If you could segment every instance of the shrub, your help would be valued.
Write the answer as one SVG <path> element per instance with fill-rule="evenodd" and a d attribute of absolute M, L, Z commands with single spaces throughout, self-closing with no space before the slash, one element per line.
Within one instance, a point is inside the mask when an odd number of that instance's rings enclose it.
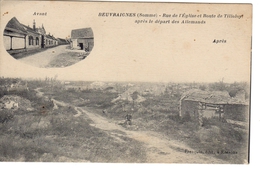
<path fill-rule="evenodd" d="M 200 89 L 204 91 L 205 91 L 207 87 L 204 85 L 200 85 L 199 88 Z"/>
<path fill-rule="evenodd" d="M 14 115 L 13 111 L 4 109 L 5 110 L 1 110 L 0 113 L 0 123 L 5 123 L 13 119 Z"/>

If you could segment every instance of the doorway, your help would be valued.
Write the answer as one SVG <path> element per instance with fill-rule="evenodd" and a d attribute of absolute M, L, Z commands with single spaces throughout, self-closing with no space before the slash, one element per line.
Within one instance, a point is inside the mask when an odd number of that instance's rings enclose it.
<path fill-rule="evenodd" d="M 41 48 L 44 48 L 45 46 L 45 42 L 44 37 L 45 36 L 41 35 Z"/>
<path fill-rule="evenodd" d="M 83 43 L 79 43 L 80 49 L 83 50 Z"/>

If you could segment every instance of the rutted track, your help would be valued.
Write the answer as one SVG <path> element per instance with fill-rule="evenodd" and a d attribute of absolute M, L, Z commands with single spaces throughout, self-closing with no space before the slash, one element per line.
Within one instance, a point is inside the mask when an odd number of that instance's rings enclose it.
<path fill-rule="evenodd" d="M 182 143 L 178 142 L 175 140 L 171 140 L 164 137 L 158 133 L 147 131 L 132 131 L 128 130 L 112 121 L 109 121 L 108 119 L 97 114 L 92 113 L 82 108 L 77 107 L 77 109 L 83 113 L 82 116 L 86 115 L 94 122 L 91 125 L 105 131 L 110 133 L 115 130 L 121 131 L 125 133 L 127 137 L 134 139 L 141 142 L 146 146 L 147 162 L 152 163 L 228 163 L 224 161 L 217 159 L 213 157 L 202 154 L 190 153 L 185 153 L 185 150 L 188 150 L 192 152 L 196 152 L 190 148 Z"/>
<path fill-rule="evenodd" d="M 186 153 L 189 152 L 197 152 L 186 145 L 176 140 L 172 140 L 164 136 L 159 133 L 150 131 L 134 131 L 128 130 L 120 125 L 116 124 L 114 120 L 108 119 L 95 113 L 88 111 L 84 108 L 74 106 L 68 103 L 62 102 L 52 98 L 54 105 L 59 106 L 72 106 L 77 112 L 77 114 L 73 116 L 76 118 L 87 118 L 92 120 L 91 126 L 98 128 L 102 130 L 112 136 L 116 138 L 120 141 L 119 135 L 133 139 L 143 143 L 147 156 L 147 161 L 145 162 L 152 163 L 215 163 L 222 164 L 227 162 L 213 157 L 206 154 L 196 153 Z M 40 93 L 44 98 L 43 93 L 44 92 L 40 92 L 37 88 L 36 91 Z M 124 134 L 115 133 L 115 131 L 119 131 Z"/>

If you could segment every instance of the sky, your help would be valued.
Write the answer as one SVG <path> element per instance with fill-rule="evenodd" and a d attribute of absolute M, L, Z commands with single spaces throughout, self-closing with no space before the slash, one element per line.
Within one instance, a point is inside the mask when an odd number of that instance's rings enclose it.
<path fill-rule="evenodd" d="M 66 18 L 66 14 L 62 13 L 67 11 L 63 11 L 60 13 L 55 12 L 56 9 L 51 7 L 45 7 L 43 10 L 41 4 L 40 5 L 34 5 L 34 8 L 39 10 L 29 10 L 25 12 L 15 16 L 18 20 L 21 23 L 28 26 L 33 27 L 33 21 L 34 19 L 36 23 L 36 27 L 40 27 L 43 25 L 46 31 L 46 33 L 50 33 L 56 37 L 63 38 L 70 37 L 71 33 L 71 30 L 80 28 L 91 27 L 85 22 L 79 22 L 77 21 L 77 17 L 75 18 L 76 22 L 73 22 L 73 20 L 67 20 Z M 35 13 L 47 13 L 47 15 L 32 15 Z M 55 21 L 52 20 L 55 19 Z"/>
<path fill-rule="evenodd" d="M 3 7 L 3 11 L 8 9 L 8 15 L 2 17 L 1 24 L 2 32 L 6 23 L 14 16 L 23 24 L 32 26 L 34 18 L 38 27 L 44 24 L 45 29 L 56 37 L 64 38 L 69 37 L 72 29 L 91 27 L 94 33 L 94 47 L 89 56 L 84 60 L 72 66 L 64 68 L 39 68 L 26 65 L 12 58 L 2 47 L 1 52 L 1 65 L 0 72 L 2 76 L 39 77 L 53 76 L 57 75 L 59 79 L 70 80 L 124 81 L 181 82 L 215 82 L 224 79 L 224 82 L 245 81 L 250 81 L 251 25 L 251 18 L 250 7 L 226 5 L 225 8 L 222 6 L 211 6 L 194 4 L 190 6 L 186 4 L 176 5 L 163 4 L 159 7 L 155 4 L 130 4 L 118 3 L 108 4 L 82 3 L 38 2 L 21 2 L 17 3 L 9 3 Z M 136 24 L 134 20 L 146 20 L 153 19 L 168 20 L 165 18 L 150 18 L 98 17 L 99 12 L 115 12 L 120 13 L 125 12 L 149 14 L 161 14 L 165 13 L 170 14 L 176 13 L 197 14 L 216 14 L 221 13 L 242 14 L 245 16 L 241 19 L 209 19 L 205 18 L 197 20 L 205 20 L 207 24 L 201 25 L 177 24 Z M 34 16 L 33 12 L 47 12 L 47 16 Z M 217 44 L 213 43 L 214 39 L 226 40 L 226 43 L 221 43 Z"/>
<path fill-rule="evenodd" d="M 63 31 L 60 31 L 56 29 L 55 28 L 52 22 L 48 22 L 48 19 L 45 19 L 44 16 L 39 17 L 22 17 L 16 16 L 19 22 L 27 26 L 29 25 L 32 29 L 33 25 L 33 20 L 35 20 L 37 28 L 42 26 L 43 25 L 47 34 L 49 33 L 55 37 L 60 38 L 64 38 L 69 37 L 71 33 L 72 27 L 69 27 L 65 25 L 61 25 L 62 22 L 58 24 L 61 27 L 66 28 L 61 30 Z"/>
<path fill-rule="evenodd" d="M 252 102 L 251 112 L 250 145 L 250 164 L 245 166 L 244 164 L 243 167 L 250 168 L 256 168 L 259 164 L 259 141 L 260 141 L 258 129 L 259 129 L 259 106 L 258 106 L 259 80 L 257 79 L 259 72 L 259 57 L 257 57 L 259 54 L 259 38 L 255 38 L 259 36 L 259 24 L 256 22 L 254 22 L 253 26 L 254 27 L 253 36 L 253 56 L 252 69 L 253 77 L 252 75 L 253 81 L 252 99 L 251 104 Z M 5 53 L 2 52 L 4 48 L 0 48 L 1 56 L 5 56 L 10 59 L 4 59 L 0 58 L 0 75 L 10 76 L 16 76 L 27 77 L 23 73 L 17 74 L 17 70 L 23 72 L 23 68 L 26 66 L 21 66 L 17 63 L 17 64 L 14 63 L 15 61 Z M 251 0 L 247 1 L 243 0 L 227 1 L 213 0 L 215 1 L 209 0 L 200 0 L 200 2 L 210 3 L 216 3 L 214 2 L 223 3 L 253 3 L 254 7 L 253 14 L 254 12 L 254 21 L 257 21 L 259 20 L 260 5 L 259 1 L 255 0 Z M 105 166 L 111 168 L 132 168 L 132 165 L 127 165 L 121 164 L 117 165 Z M 219 168 L 219 165 L 199 165 L 200 168 L 205 168 L 205 169 L 209 167 L 214 168 Z M 33 165 L 29 166 L 25 164 L 18 163 L 19 167 L 34 168 L 36 167 Z M 237 168 L 237 165 L 223 165 L 220 167 L 227 168 Z M 160 165 L 160 167 L 167 168 L 173 168 L 172 164 L 168 165 Z M 5 163 L 1 164 L 10 167 L 10 165 L 17 165 L 17 163 Z M 188 164 L 182 164 L 183 169 L 192 167 Z M 45 168 L 47 167 L 41 164 L 36 166 L 39 168 Z M 70 166 L 66 163 L 61 167 L 66 167 L 70 168 Z M 157 168 L 159 167 L 156 164 L 148 167 Z M 42 76 L 47 75 L 43 70 L 40 74 Z M 34 74 L 32 75 L 28 75 L 28 77 L 38 77 Z M 188 2 L 198 2 L 195 0 L 188 0 Z M 8 63 L 13 63 L 11 64 L 16 66 L 5 66 L 10 64 Z M 217 78 L 212 78 L 213 81 L 218 80 L 218 76 Z M 144 167 L 143 164 L 140 166 L 136 165 L 137 169 L 138 167 Z M 2 70 L 7 69 L 10 73 Z M 84 168 L 87 167 L 83 164 Z M 5 27 L 1 25 L 1 28 Z M 228 76 L 232 78 L 232 75 Z M 231 80 L 237 79 L 239 78 L 235 78 Z M 23 67 L 21 68 L 18 69 L 18 67 Z M 32 68 L 28 70 L 31 71 Z M 27 23 L 31 23 L 30 21 Z M 27 75 L 28 69 L 26 73 Z M 133 1 L 135 0 L 130 0 Z M 38 73 L 38 68 L 37 71 Z M 50 73 L 52 72 L 47 72 Z M 184 80 L 186 79 L 181 79 Z M 75 164 L 70 164 L 73 165 Z M 52 167 L 54 166 L 49 166 Z"/>

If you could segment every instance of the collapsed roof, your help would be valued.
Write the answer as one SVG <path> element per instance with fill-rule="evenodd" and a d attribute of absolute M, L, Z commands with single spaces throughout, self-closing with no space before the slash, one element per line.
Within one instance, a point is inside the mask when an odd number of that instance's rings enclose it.
<path fill-rule="evenodd" d="M 185 100 L 201 102 L 205 103 L 214 104 L 234 104 L 245 105 L 249 105 L 249 101 L 244 98 L 238 97 L 230 97 L 228 92 L 226 91 L 204 91 L 197 89 L 193 89 L 184 93 L 181 98 L 181 101 Z"/>

